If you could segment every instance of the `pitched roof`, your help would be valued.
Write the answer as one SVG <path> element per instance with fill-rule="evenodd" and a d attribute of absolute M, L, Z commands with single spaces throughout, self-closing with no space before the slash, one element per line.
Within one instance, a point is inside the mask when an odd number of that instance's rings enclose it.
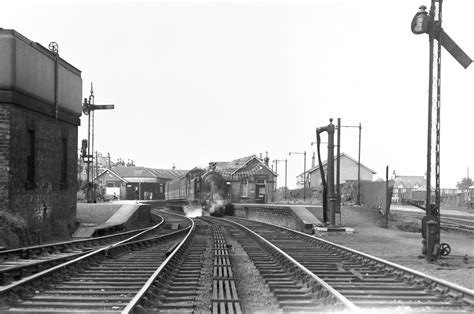
<path fill-rule="evenodd" d="M 270 168 L 260 159 L 255 156 L 257 155 L 252 155 L 236 159 L 230 162 L 211 162 L 209 165 L 209 171 L 215 171 L 219 173 L 225 177 L 248 177 L 255 174 L 260 170 L 265 169 L 271 173 L 276 176 L 277 174 Z"/>
<path fill-rule="evenodd" d="M 186 174 L 190 170 L 186 170 L 166 169 L 155 169 L 149 168 L 149 169 L 156 177 L 168 179 L 173 179 L 177 177 L 179 177 Z"/>
<path fill-rule="evenodd" d="M 425 180 L 424 176 L 404 176 L 396 175 L 394 179 L 394 187 L 398 187 L 401 183 L 402 184 L 404 188 L 413 189 L 417 184 L 420 188 L 421 187 L 425 185 Z M 426 186 L 425 189 L 426 191 Z"/>
<path fill-rule="evenodd" d="M 345 153 L 343 152 L 341 153 L 340 154 L 340 158 L 345 157 L 357 164 L 358 164 L 358 161 L 353 158 Z M 319 169 L 319 163 L 316 164 L 316 165 L 308 170 L 306 171 L 309 173 L 313 172 Z M 373 173 L 374 174 L 376 174 L 376 172 L 368 167 L 364 165 L 361 162 L 360 166 Z M 327 160 L 326 160 L 322 162 L 323 169 L 327 164 Z M 337 156 L 336 155 L 334 158 L 335 162 L 337 158 Z M 302 173 L 298 176 L 302 176 L 304 174 Z"/>
<path fill-rule="evenodd" d="M 113 176 L 122 181 L 126 183 L 129 182 L 126 180 L 114 171 L 115 170 L 110 169 L 106 169 L 98 175 L 93 179 L 93 181 L 102 176 L 108 173 L 112 176 Z"/>
<path fill-rule="evenodd" d="M 426 193 L 427 189 L 426 185 L 423 185 L 418 188 L 413 191 L 419 191 L 423 192 L 424 190 Z M 435 191 L 435 187 L 430 187 L 431 191 Z"/>
<path fill-rule="evenodd" d="M 129 177 L 134 177 L 147 178 L 156 177 L 149 169 L 144 167 L 128 166 L 115 166 L 117 167 L 112 167 L 113 172 L 114 171 L 120 176 L 124 178 Z"/>
<path fill-rule="evenodd" d="M 143 167 L 129 166 L 119 166 L 115 167 L 112 167 L 112 170 L 118 175 L 123 178 L 131 177 L 138 178 L 155 178 L 172 179 L 187 173 L 189 171 L 187 170 L 163 169 L 156 169 Z"/>

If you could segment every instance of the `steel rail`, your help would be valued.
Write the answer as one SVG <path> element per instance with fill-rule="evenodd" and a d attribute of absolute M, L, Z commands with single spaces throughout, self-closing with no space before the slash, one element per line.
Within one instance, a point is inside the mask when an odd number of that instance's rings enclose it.
<path fill-rule="evenodd" d="M 93 259 L 88 261 L 95 263 L 99 260 L 94 259 L 94 255 L 98 257 L 100 261 L 105 258 L 105 260 L 109 253 L 111 257 L 116 252 L 120 255 L 129 251 L 134 250 L 134 248 L 141 247 L 142 243 L 148 243 L 147 245 L 154 242 L 165 243 L 168 241 L 172 241 L 175 237 L 180 236 L 191 228 L 189 227 L 166 235 L 162 235 L 154 238 L 149 238 L 132 242 L 123 243 L 121 246 L 117 246 L 113 248 L 103 248 L 95 252 L 92 252 L 73 261 L 65 263 L 41 273 L 35 275 L 18 283 L 14 286 L 10 286 L 0 290 L 0 302 L 0 307 L 4 301 L 5 303 L 3 306 L 9 307 L 9 302 L 7 301 L 10 297 L 14 299 L 24 299 L 23 293 L 26 293 L 28 300 L 28 293 L 31 293 L 32 289 L 36 289 L 44 283 L 48 284 L 52 280 L 54 280 L 56 274 L 60 276 L 64 275 L 68 276 L 67 273 L 70 270 L 74 271 L 75 267 L 79 266 L 79 270 L 82 268 L 81 261 L 87 258 Z M 12 309 L 15 310 L 15 305 Z"/>
<path fill-rule="evenodd" d="M 332 287 L 304 266 L 292 257 L 269 241 L 267 240 L 257 233 L 251 230 L 247 227 L 240 224 L 234 221 L 223 218 L 219 218 L 213 217 L 213 219 L 217 219 L 225 221 L 236 225 L 245 230 L 269 246 L 290 261 L 318 283 L 325 289 L 330 293 L 350 311 L 358 311 L 361 309 L 353 303 Z"/>
<path fill-rule="evenodd" d="M 82 245 L 82 246 L 94 243 L 100 241 L 108 240 L 110 239 L 128 236 L 128 235 L 141 232 L 150 229 L 148 228 L 141 228 L 143 229 L 132 230 L 115 234 L 97 237 L 85 239 L 72 240 L 68 241 L 51 243 L 47 244 L 31 246 L 17 248 L 0 251 L 0 265 L 2 259 L 5 260 L 12 256 L 16 256 L 21 257 L 26 255 L 30 251 L 34 253 L 41 253 L 45 250 L 52 249 L 57 248 L 55 249 L 61 250 L 61 246 L 67 248 L 73 246 Z"/>
<path fill-rule="evenodd" d="M 156 279 L 167 265 L 175 256 L 178 251 L 185 245 L 187 241 L 191 239 L 191 235 L 195 232 L 195 225 L 194 220 L 187 218 L 191 221 L 191 225 L 187 234 L 183 240 L 177 245 L 173 251 L 163 262 L 157 269 L 150 277 L 143 286 L 121 312 L 122 313 L 128 313 L 133 312 L 135 308 L 148 291 Z M 188 218 L 184 216 L 180 216 L 180 217 Z M 169 214 L 176 215 L 176 214 L 169 213 Z"/>
<path fill-rule="evenodd" d="M 0 271 L 0 286 L 6 286 L 7 283 L 17 282 L 20 278 L 27 277 L 48 268 L 56 266 L 84 255 L 101 247 L 106 247 L 106 244 L 100 243 L 105 239 L 97 238 L 93 238 L 98 240 L 88 239 L 86 243 L 92 244 L 99 241 L 99 243 L 90 247 L 83 247 L 84 243 L 68 244 L 68 242 L 62 242 L 64 247 L 60 250 L 56 245 L 49 246 L 45 246 L 38 252 L 38 247 L 34 247 L 33 251 L 29 252 L 26 247 L 25 250 L 14 256 L 21 258 L 20 262 L 15 259 L 10 261 L 11 256 L 0 263 L 0 266 L 4 266 Z M 116 237 L 105 236 L 109 238 L 104 241 L 112 240 L 130 241 L 145 234 L 154 230 L 160 226 L 164 221 L 163 217 L 154 214 L 162 220 L 157 224 L 151 227 L 135 230 L 120 234 Z M 44 255 L 49 257 L 45 259 L 41 258 Z M 124 239 L 128 234 L 129 238 Z M 78 241 L 70 241 L 73 243 Z M 115 245 L 113 243 L 108 245 Z"/>
<path fill-rule="evenodd" d="M 133 244 L 139 241 L 131 242 L 132 240 L 157 228 L 165 222 L 163 218 L 162 221 L 154 226 L 147 229 L 127 239 L 118 242 L 87 253 L 77 258 L 63 263 L 52 267 L 40 272 L 26 278 L 21 279 L 13 283 L 0 287 L 0 295 L 8 292 L 20 286 L 28 283 L 50 274 L 58 270 L 77 263 L 90 257 L 98 254 L 102 252 L 106 253 L 110 250 L 114 249 L 121 245 Z M 168 235 L 172 235 L 181 231 L 176 231 L 178 232 L 171 233 Z M 147 241 L 152 239 L 144 239 L 140 241 Z M 168 236 L 165 235 L 161 237 Z"/>
<path fill-rule="evenodd" d="M 463 294 L 469 298 L 468 301 L 474 306 L 474 290 L 437 278 L 431 276 L 423 273 L 398 264 L 373 256 L 369 254 L 358 251 L 320 238 L 303 233 L 299 231 L 290 229 L 285 227 L 275 225 L 264 222 L 256 221 L 259 223 L 268 225 L 274 227 L 280 228 L 285 230 L 299 235 L 309 240 L 314 241 L 319 241 L 324 243 L 366 258 L 399 270 L 422 278 L 423 279 L 427 279 L 433 282 L 444 286 L 450 289 L 455 290 Z M 233 217 L 233 218 L 242 220 L 251 221 L 243 218 Z"/>

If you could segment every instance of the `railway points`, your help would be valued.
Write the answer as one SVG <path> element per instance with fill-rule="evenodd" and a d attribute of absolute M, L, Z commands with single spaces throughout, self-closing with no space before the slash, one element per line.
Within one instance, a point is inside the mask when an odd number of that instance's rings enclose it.
<path fill-rule="evenodd" d="M 106 297 L 110 311 L 164 310 L 187 311 L 198 309 L 220 313 L 229 313 L 229 305 L 235 313 L 248 311 L 250 302 L 245 293 L 249 287 L 239 280 L 226 284 L 225 280 L 242 276 L 238 273 L 243 269 L 232 267 L 236 252 L 230 243 L 237 241 L 245 253 L 252 261 L 272 296 L 269 300 L 277 305 L 278 311 L 314 311 L 318 309 L 318 301 L 326 292 L 313 294 L 309 291 L 318 291 L 322 288 L 310 289 L 296 286 L 294 293 L 287 289 L 301 280 L 301 274 L 297 275 L 299 279 L 295 280 L 287 269 L 288 265 L 279 270 L 267 267 L 276 263 L 286 265 L 285 258 L 279 257 L 273 262 L 263 259 L 263 253 L 255 250 L 255 245 L 248 242 L 250 238 L 227 222 L 216 224 L 216 218 L 195 218 L 194 242 L 186 246 L 172 245 L 165 250 L 163 259 L 156 259 L 146 280 L 140 277 L 145 268 L 137 272 L 131 269 L 117 277 L 124 279 L 128 275 L 127 284 L 134 292 L 121 288 L 121 303 L 134 304 L 125 309 L 116 303 L 117 298 L 111 291 Z M 471 289 L 459 288 L 466 296 L 457 297 L 457 285 L 449 284 L 447 289 L 444 281 L 428 276 L 376 259 L 367 266 L 356 266 L 355 262 L 341 260 L 323 263 L 319 266 L 312 266 L 315 260 L 323 260 L 322 253 L 318 253 L 308 245 L 307 241 L 294 239 L 287 234 L 281 239 L 277 231 L 266 231 L 259 222 L 250 221 L 246 224 L 258 226 L 259 233 L 270 237 L 279 250 L 287 251 L 297 261 L 308 269 L 320 267 L 320 273 L 316 275 L 323 286 L 327 285 L 342 295 L 346 295 L 352 305 L 365 309 L 386 309 L 392 303 L 404 303 L 404 310 L 411 309 L 416 305 L 416 309 L 432 306 L 442 306 L 444 311 L 450 311 L 454 305 L 457 311 L 471 311 L 470 299 Z M 71 294 L 72 288 L 77 298 L 88 300 L 87 310 L 92 310 L 96 306 L 100 307 L 97 298 L 93 300 L 78 288 L 79 281 L 93 281 L 107 291 L 109 286 L 120 287 L 111 283 L 106 274 L 99 275 L 97 266 L 83 266 L 77 275 L 72 275 L 72 280 L 80 280 L 73 285 L 65 283 L 54 285 L 64 288 L 64 292 L 57 293 L 49 290 L 44 284 L 35 284 L 31 286 L 39 292 L 38 296 L 29 294 L 19 288 L 15 294 L 3 299 L 1 307 L 13 306 L 18 308 L 32 306 L 35 311 L 41 311 L 42 306 L 51 306 L 51 295 Z M 166 220 L 159 232 L 168 233 L 177 228 L 187 227 L 183 221 L 184 212 L 177 216 L 170 213 L 177 212 L 176 208 L 167 210 L 152 210 L 152 214 L 163 216 Z M 441 301 L 439 295 L 434 299 L 427 296 L 421 301 L 414 301 L 417 297 L 426 293 L 426 289 L 447 290 L 446 297 L 448 301 Z M 387 301 L 387 294 L 394 295 L 393 291 L 381 289 L 379 285 L 388 285 L 384 280 L 392 280 L 391 286 L 406 292 L 399 292 L 397 301 Z M 54 297 L 74 310 L 84 308 L 81 304 L 65 297 Z M 120 259 L 124 252 L 114 253 L 110 252 L 107 259 L 100 258 L 91 265 L 110 260 Z M 217 248 L 213 248 L 211 243 L 216 243 L 216 238 L 223 239 L 224 234 L 232 239 L 224 242 Z M 354 290 L 382 295 L 376 300 Z M 416 288 L 404 289 L 405 276 Z M 229 256 L 230 264 L 221 266 L 224 256 Z M 436 282 L 435 286 L 422 286 L 424 281 Z M 214 303 L 227 298 L 231 299 L 231 303 Z M 141 250 L 149 245 L 137 245 L 134 250 Z M 360 290 L 361 285 L 370 283 L 371 287 Z M 68 280 L 68 276 L 60 275 L 61 280 Z M 362 262 L 366 261 L 366 256 L 362 253 Z M 345 253 L 352 260 L 354 255 Z M 450 299 L 462 300 L 461 304 Z M 312 235 L 307 235 L 310 239 L 317 239 Z M 328 236 L 328 240 L 333 240 L 334 236 Z M 270 257 L 277 253 L 266 253 Z M 255 206 L 268 207 L 256 203 Z M 132 282 L 142 282 L 135 286 Z M 296 219 L 287 215 L 287 219 Z M 225 231 L 222 235 L 218 230 Z M 347 286 L 351 281 L 353 286 Z"/>

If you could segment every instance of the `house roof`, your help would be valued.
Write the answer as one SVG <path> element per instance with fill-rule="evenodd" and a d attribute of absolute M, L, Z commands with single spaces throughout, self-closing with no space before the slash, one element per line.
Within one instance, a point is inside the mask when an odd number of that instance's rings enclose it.
<path fill-rule="evenodd" d="M 343 152 L 341 153 L 340 154 L 340 158 L 345 157 L 357 164 L 358 164 L 358 161 L 353 158 L 345 153 Z M 319 163 L 318 163 L 313 167 L 311 168 L 306 172 L 311 173 L 319 169 Z M 376 174 L 376 172 L 368 167 L 361 163 L 360 166 L 373 173 L 374 174 Z M 327 164 L 327 160 L 326 160 L 322 163 L 323 169 Z M 335 161 L 337 158 L 337 156 L 335 156 L 334 159 Z M 298 176 L 303 176 L 303 173 L 302 173 Z"/>
<path fill-rule="evenodd" d="M 108 173 L 112 176 L 113 176 L 122 181 L 126 183 L 128 183 L 128 181 L 126 180 L 114 171 L 111 169 L 106 169 L 95 178 L 92 180 L 95 180 L 100 177 Z"/>
<path fill-rule="evenodd" d="M 426 193 L 427 189 L 426 185 L 423 185 L 418 188 L 413 191 L 425 191 Z M 435 187 L 430 187 L 431 191 L 435 191 Z"/>
<path fill-rule="evenodd" d="M 172 179 L 186 174 L 188 170 L 162 169 L 155 169 L 143 167 L 129 166 L 116 166 L 111 169 L 107 169 L 97 176 L 97 178 L 107 173 L 109 173 L 114 176 L 126 183 L 131 182 L 156 182 L 157 179 Z"/>
<path fill-rule="evenodd" d="M 277 175 L 273 170 L 266 165 L 262 160 L 258 158 L 254 155 L 244 157 L 228 162 L 211 162 L 209 165 L 209 171 L 213 170 L 219 173 L 225 177 L 248 177 L 255 174 L 260 170 L 265 169 L 270 172 L 275 176 Z"/>
<path fill-rule="evenodd" d="M 138 178 L 136 177 L 145 178 L 154 178 L 157 176 L 149 169 L 144 167 L 128 166 L 115 166 L 117 167 L 112 167 L 113 172 L 114 171 L 120 176 L 124 178 L 131 177 L 133 177 Z"/>
<path fill-rule="evenodd" d="M 189 172 L 189 170 L 185 170 L 167 169 L 153 169 L 149 168 L 149 169 L 156 177 L 168 179 L 173 179 L 180 176 L 184 175 Z"/>
<path fill-rule="evenodd" d="M 404 176 L 396 175 L 394 179 L 394 187 L 400 187 L 400 183 L 404 188 L 411 189 L 415 187 L 417 184 L 420 188 L 421 187 L 425 185 L 425 181 L 424 176 Z M 426 186 L 425 189 L 426 191 Z"/>

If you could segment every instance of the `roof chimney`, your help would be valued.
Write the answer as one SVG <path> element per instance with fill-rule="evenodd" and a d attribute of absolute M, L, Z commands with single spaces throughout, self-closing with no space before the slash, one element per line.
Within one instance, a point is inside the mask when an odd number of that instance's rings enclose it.
<path fill-rule="evenodd" d="M 312 159 L 312 166 L 310 167 L 314 168 L 315 166 L 315 152 L 313 152 Z"/>
<path fill-rule="evenodd" d="M 175 163 L 173 163 L 172 170 L 175 170 L 176 166 L 175 168 Z"/>
<path fill-rule="evenodd" d="M 269 160 L 268 153 L 266 150 L 266 156 L 264 160 L 265 165 L 268 167 L 269 165 Z"/>

